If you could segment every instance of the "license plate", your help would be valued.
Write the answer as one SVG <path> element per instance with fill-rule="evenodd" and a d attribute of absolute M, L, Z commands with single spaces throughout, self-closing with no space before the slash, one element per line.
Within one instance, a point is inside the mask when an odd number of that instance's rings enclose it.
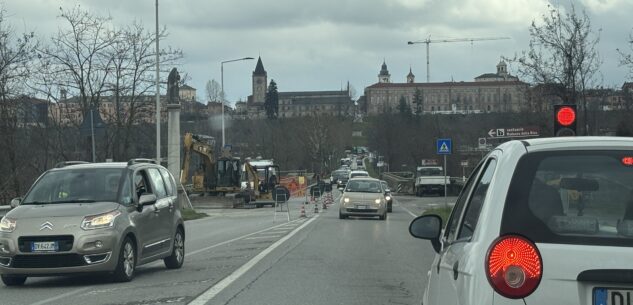
<path fill-rule="evenodd" d="M 357 205 L 356 208 L 359 209 L 367 209 L 367 206 L 365 205 Z"/>
<path fill-rule="evenodd" d="M 53 241 L 54 242 L 33 242 L 31 248 L 32 252 L 54 252 L 58 251 L 58 243 Z"/>
<path fill-rule="evenodd" d="M 606 288 L 595 288 L 594 291 L 594 305 L 633 305 L 633 289 Z"/>

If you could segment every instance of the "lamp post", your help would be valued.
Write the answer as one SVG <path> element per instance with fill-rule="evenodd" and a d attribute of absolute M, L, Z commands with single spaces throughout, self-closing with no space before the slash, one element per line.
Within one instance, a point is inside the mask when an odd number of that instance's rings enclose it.
<path fill-rule="evenodd" d="M 221 110 L 221 115 L 222 143 L 222 148 L 226 147 L 225 146 L 225 129 L 224 110 L 225 104 L 223 78 L 223 65 L 226 63 L 239 61 L 250 60 L 255 59 L 251 57 L 246 57 L 242 58 L 224 61 L 221 62 L 221 97 L 222 101 Z"/>
<path fill-rule="evenodd" d="M 155 3 L 156 11 L 155 9 L 156 30 L 155 34 L 156 46 L 156 90 L 155 94 L 156 102 L 156 111 L 155 115 L 156 123 L 156 160 L 159 165 L 161 162 L 161 157 L 160 152 L 161 150 L 160 145 L 160 125 L 161 121 L 160 110 L 160 103 L 159 70 L 159 41 L 158 8 L 158 0 L 156 0 Z"/>

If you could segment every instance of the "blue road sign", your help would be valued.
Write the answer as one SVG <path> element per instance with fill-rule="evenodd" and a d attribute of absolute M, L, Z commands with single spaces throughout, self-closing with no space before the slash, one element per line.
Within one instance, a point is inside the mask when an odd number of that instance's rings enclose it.
<path fill-rule="evenodd" d="M 442 155 L 450 155 L 452 152 L 452 140 L 450 139 L 437 139 L 437 154 Z"/>

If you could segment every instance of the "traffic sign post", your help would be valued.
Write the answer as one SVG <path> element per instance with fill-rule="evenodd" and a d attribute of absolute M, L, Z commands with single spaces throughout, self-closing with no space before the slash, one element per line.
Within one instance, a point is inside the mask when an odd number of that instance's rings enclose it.
<path fill-rule="evenodd" d="M 448 208 L 447 195 L 447 158 L 446 156 L 451 154 L 452 152 L 452 139 L 448 138 L 443 138 L 445 139 L 437 139 L 436 145 L 437 147 L 437 154 L 442 155 L 443 155 L 444 163 L 444 195 L 445 207 Z"/>

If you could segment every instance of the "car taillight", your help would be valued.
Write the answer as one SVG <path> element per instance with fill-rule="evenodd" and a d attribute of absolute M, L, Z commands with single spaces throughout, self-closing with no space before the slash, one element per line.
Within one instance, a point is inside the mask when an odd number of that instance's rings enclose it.
<path fill-rule="evenodd" d="M 531 294 L 538 286 L 542 277 L 542 259 L 540 253 L 535 245 L 530 241 L 522 236 L 512 235 L 508 235 L 497 238 L 492 244 L 488 251 L 486 262 L 486 269 L 487 277 L 492 287 L 500 294 L 506 297 L 514 299 L 523 298 Z"/>
<path fill-rule="evenodd" d="M 633 157 L 627 156 L 628 157 L 623 157 L 622 159 L 622 163 L 627 166 L 633 166 Z"/>

